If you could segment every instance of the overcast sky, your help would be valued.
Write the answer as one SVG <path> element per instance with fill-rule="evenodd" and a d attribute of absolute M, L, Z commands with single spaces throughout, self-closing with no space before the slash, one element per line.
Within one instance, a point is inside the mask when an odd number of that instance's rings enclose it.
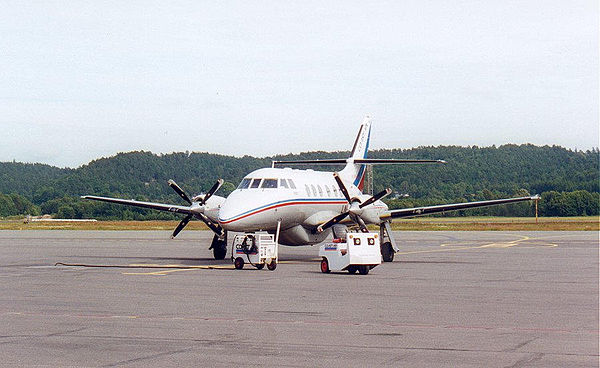
<path fill-rule="evenodd" d="M 484 1 L 214 1 L 205 2 L 95 1 L 3 2 L 0 21 L 0 161 L 42 162 L 63 167 L 76 167 L 100 157 L 133 150 L 150 150 L 154 152 L 203 151 L 232 155 L 266 155 L 313 150 L 350 150 L 363 115 L 373 115 L 371 148 L 408 148 L 421 145 L 486 145 L 512 143 L 555 144 L 584 150 L 599 146 L 598 43 L 598 0 Z"/>

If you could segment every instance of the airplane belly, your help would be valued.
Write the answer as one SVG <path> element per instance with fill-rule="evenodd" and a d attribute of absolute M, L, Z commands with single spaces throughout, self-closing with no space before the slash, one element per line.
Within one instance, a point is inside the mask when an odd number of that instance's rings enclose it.
<path fill-rule="evenodd" d="M 279 239 L 279 243 L 284 245 L 295 246 L 310 245 L 320 243 L 324 241 L 329 235 L 330 231 L 325 231 L 321 233 L 314 233 L 301 225 L 297 225 L 280 232 Z"/>

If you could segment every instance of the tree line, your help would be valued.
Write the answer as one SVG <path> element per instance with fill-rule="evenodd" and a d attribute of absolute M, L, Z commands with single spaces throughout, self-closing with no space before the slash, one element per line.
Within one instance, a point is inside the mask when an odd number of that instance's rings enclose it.
<path fill-rule="evenodd" d="M 62 218 L 132 219 L 138 220 L 175 218 L 173 214 L 83 200 L 78 196 L 87 194 L 180 204 L 181 200 L 166 183 L 168 179 L 174 179 L 189 195 L 198 194 L 209 189 L 219 177 L 226 181 L 217 194 L 225 196 L 232 192 L 244 175 L 256 169 L 270 166 L 272 160 L 287 160 L 341 158 L 348 157 L 349 152 L 308 152 L 263 158 L 247 156 L 235 157 L 199 152 L 183 152 L 157 155 L 150 152 L 134 151 L 95 160 L 76 169 L 63 169 L 47 165 L 10 162 L 0 162 L 0 216 L 50 214 Z M 431 146 L 406 149 L 380 150 L 370 151 L 370 158 L 445 159 L 448 165 L 402 165 L 376 166 L 373 170 L 374 192 L 390 187 L 395 195 L 386 200 L 391 209 L 500 198 L 533 194 L 542 194 L 538 212 L 543 216 L 598 215 L 600 202 L 599 151 L 595 149 L 586 151 L 570 150 L 557 146 L 509 145 L 487 147 Z M 517 204 L 449 213 L 445 216 L 483 215 L 508 216 L 532 216 L 532 203 Z M 311 167 L 317 170 L 338 170 L 342 167 Z"/>

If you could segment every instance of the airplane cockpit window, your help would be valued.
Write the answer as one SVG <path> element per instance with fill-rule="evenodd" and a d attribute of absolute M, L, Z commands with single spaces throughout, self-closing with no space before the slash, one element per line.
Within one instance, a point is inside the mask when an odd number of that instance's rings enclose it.
<path fill-rule="evenodd" d="M 280 187 L 285 188 L 287 189 L 288 187 L 287 180 L 285 179 L 280 179 L 279 183 Z"/>
<path fill-rule="evenodd" d="M 261 188 L 277 188 L 278 179 L 264 179 L 262 183 Z"/>
<path fill-rule="evenodd" d="M 257 179 L 253 179 L 252 184 L 251 182 L 250 188 L 258 188 L 260 183 L 262 179 L 256 178 Z"/>
<path fill-rule="evenodd" d="M 288 179 L 289 185 L 291 189 L 296 189 L 295 183 L 291 180 L 293 179 Z"/>
<path fill-rule="evenodd" d="M 311 195 L 309 186 L 306 184 L 305 185 L 305 189 L 308 197 L 312 196 Z"/>
<path fill-rule="evenodd" d="M 248 178 L 244 178 L 240 183 L 237 189 L 247 189 L 249 186 L 251 181 L 252 180 Z"/>

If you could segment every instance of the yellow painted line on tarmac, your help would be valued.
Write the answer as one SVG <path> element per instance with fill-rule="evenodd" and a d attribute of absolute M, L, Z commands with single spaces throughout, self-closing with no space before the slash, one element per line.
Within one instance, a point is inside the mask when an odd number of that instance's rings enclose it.
<path fill-rule="evenodd" d="M 549 242 L 543 239 L 550 238 L 554 236 L 532 237 L 522 235 L 508 234 L 512 236 L 520 237 L 518 239 L 482 244 L 475 244 L 475 241 L 454 243 L 444 243 L 440 244 L 440 248 L 424 250 L 400 252 L 395 253 L 401 255 L 427 253 L 444 252 L 475 249 L 498 248 L 511 248 L 516 246 L 520 248 L 558 247 L 558 244 Z M 178 272 L 212 269 L 235 269 L 234 265 L 194 265 L 186 266 L 178 264 L 170 264 L 166 265 L 156 264 L 129 264 L 129 266 L 134 267 L 162 268 L 164 270 L 149 272 L 124 272 L 123 275 L 140 275 L 163 276 L 173 273 Z M 312 258 L 307 261 L 301 260 L 279 261 L 280 264 L 298 264 L 316 261 L 320 261 L 320 258 Z"/>
<path fill-rule="evenodd" d="M 169 264 L 165 265 L 159 264 L 130 264 L 127 266 L 134 267 L 139 267 L 158 268 L 181 268 L 183 267 L 190 268 L 197 267 L 192 265 L 186 266 L 178 264 Z"/>
<path fill-rule="evenodd" d="M 416 251 L 400 252 L 395 254 L 408 254 L 427 253 L 442 252 L 473 249 L 496 248 L 510 248 L 516 246 L 520 248 L 532 248 L 544 246 L 547 247 L 558 247 L 558 244 L 546 242 L 538 243 L 529 243 L 537 240 L 541 240 L 544 238 L 533 238 L 522 235 L 514 235 L 520 237 L 520 239 L 509 241 L 494 242 L 480 245 L 474 245 L 470 246 L 464 244 L 471 244 L 475 242 L 447 243 L 440 244 L 441 249 L 433 249 Z M 522 244 L 531 244 L 528 246 L 523 246 Z"/>
<path fill-rule="evenodd" d="M 165 267 L 167 266 L 158 265 L 162 268 L 176 268 L 178 269 L 163 270 L 159 271 L 147 272 L 125 272 L 121 274 L 126 275 L 148 275 L 161 276 L 176 272 L 190 271 L 206 269 L 234 269 L 234 265 L 228 266 L 220 266 L 216 265 L 214 266 L 210 265 L 202 266 L 194 266 L 184 267 L 180 265 L 171 265 L 171 267 Z"/>

